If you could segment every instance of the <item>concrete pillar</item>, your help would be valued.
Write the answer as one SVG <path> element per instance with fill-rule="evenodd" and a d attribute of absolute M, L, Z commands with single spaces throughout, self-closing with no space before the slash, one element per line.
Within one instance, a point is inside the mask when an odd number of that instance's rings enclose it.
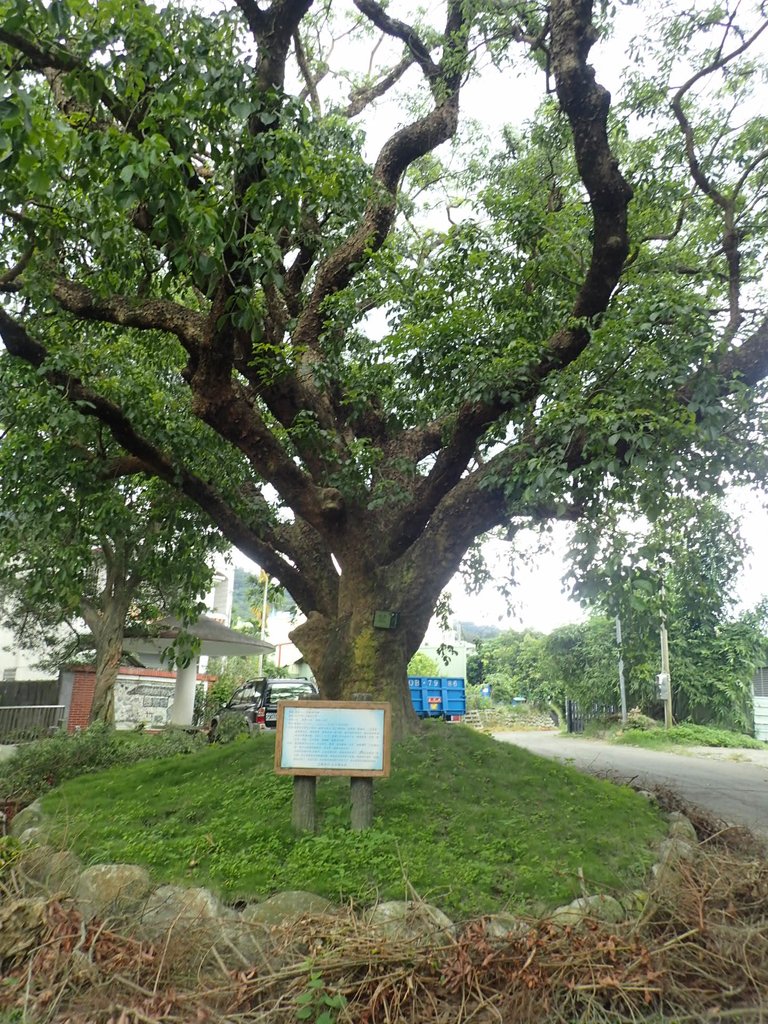
<path fill-rule="evenodd" d="M 191 662 L 185 667 L 177 667 L 174 699 L 169 712 L 169 720 L 170 724 L 187 727 L 193 724 L 195 690 L 197 677 L 197 658 L 193 658 Z"/>

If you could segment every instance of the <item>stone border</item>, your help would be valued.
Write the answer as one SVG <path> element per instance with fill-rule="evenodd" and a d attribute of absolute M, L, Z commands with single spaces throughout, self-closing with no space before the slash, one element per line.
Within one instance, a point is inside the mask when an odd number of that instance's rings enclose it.
<path fill-rule="evenodd" d="M 73 852 L 56 850 L 46 843 L 45 817 L 39 800 L 17 813 L 9 831 L 23 846 L 18 866 L 26 896 L 12 905 L 15 915 L 29 915 L 45 896 L 54 893 L 71 901 L 87 922 L 94 919 L 107 922 L 140 941 L 168 943 L 173 935 L 175 952 L 183 958 L 183 967 L 196 969 L 212 959 L 229 969 L 240 969 L 262 962 L 275 970 L 273 931 L 296 925 L 302 919 L 340 914 L 340 909 L 321 896 L 305 891 L 282 891 L 261 902 L 249 903 L 240 911 L 224 906 L 215 894 L 204 888 L 154 884 L 146 868 L 129 864 L 99 864 L 86 867 Z M 578 928 L 592 921 L 615 925 L 640 915 L 654 893 L 674 880 L 680 864 L 694 860 L 699 843 L 692 822 L 678 811 L 668 814 L 669 836 L 660 843 L 657 862 L 653 866 L 648 890 L 634 891 L 621 900 L 607 894 L 586 894 L 554 910 L 544 919 L 556 926 Z M 382 902 L 357 914 L 362 925 L 389 940 L 446 944 L 456 935 L 457 927 L 438 907 L 416 900 Z M 528 932 L 532 926 L 526 919 L 505 911 L 482 916 L 487 938 L 499 941 Z M 0 928 L 0 959 L 11 954 L 6 948 L 14 933 Z M 640 791 L 646 798 L 655 801 L 653 794 Z M 7 915 L 0 908 L 0 925 Z"/>

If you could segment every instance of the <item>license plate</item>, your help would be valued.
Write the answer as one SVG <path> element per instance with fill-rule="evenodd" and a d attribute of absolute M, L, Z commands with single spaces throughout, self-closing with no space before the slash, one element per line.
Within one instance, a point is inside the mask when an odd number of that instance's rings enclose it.
<path fill-rule="evenodd" d="M 277 714 L 275 713 L 266 713 L 265 717 L 265 721 L 268 722 L 276 722 Z"/>

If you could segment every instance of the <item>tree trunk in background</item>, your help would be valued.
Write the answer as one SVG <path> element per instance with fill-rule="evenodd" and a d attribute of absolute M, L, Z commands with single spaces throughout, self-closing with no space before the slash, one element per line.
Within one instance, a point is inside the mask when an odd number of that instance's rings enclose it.
<path fill-rule="evenodd" d="M 125 613 L 121 608 L 110 610 L 99 617 L 97 628 L 91 627 L 96 643 L 96 674 L 94 694 L 90 717 L 91 722 L 99 721 L 114 725 L 114 689 L 122 659 Z"/>

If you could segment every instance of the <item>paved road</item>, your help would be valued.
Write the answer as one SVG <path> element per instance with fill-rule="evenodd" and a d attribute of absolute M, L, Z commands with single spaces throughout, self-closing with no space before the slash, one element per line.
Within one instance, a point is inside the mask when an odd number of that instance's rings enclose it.
<path fill-rule="evenodd" d="M 768 837 L 768 752 L 711 748 L 687 748 L 685 753 L 671 753 L 614 745 L 593 740 L 569 738 L 557 733 L 517 732 L 494 732 L 495 739 L 521 746 L 537 754 L 569 763 L 578 769 L 605 777 L 631 781 L 645 788 L 662 785 L 676 791 L 687 802 L 707 810 L 726 822 L 745 826 Z"/>

